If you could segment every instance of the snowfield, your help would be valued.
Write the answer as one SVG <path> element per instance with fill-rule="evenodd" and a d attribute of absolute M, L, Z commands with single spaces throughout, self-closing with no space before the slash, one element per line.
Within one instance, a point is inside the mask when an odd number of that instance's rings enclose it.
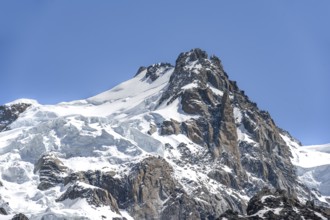
<path fill-rule="evenodd" d="M 330 197 L 330 144 L 320 145 L 304 146 L 300 146 L 296 142 L 291 140 L 285 136 L 281 136 L 286 142 L 291 149 L 292 155 L 292 162 L 297 168 L 297 172 L 299 179 L 311 189 L 316 189 L 321 192 L 321 194 L 325 196 Z"/>

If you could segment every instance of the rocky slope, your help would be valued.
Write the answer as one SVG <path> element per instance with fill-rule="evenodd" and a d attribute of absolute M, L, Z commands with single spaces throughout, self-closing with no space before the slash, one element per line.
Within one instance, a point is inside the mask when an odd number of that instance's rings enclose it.
<path fill-rule="evenodd" d="M 264 188 L 254 196 L 251 199 L 248 204 L 247 211 L 247 216 L 243 216 L 231 210 L 227 211 L 218 218 L 221 220 L 258 220 L 262 219 L 277 220 L 284 219 L 301 220 L 305 219 L 322 220 L 330 219 L 330 209 L 318 207 L 312 202 L 308 201 L 306 204 L 302 204 L 297 198 L 287 194 L 287 192 L 283 190 L 271 190 L 267 188 Z"/>
<path fill-rule="evenodd" d="M 324 205 L 328 203 L 326 198 L 310 192 L 298 177 L 292 161 L 294 157 L 293 150 L 298 144 L 288 133 L 278 128 L 268 113 L 259 109 L 237 85 L 235 81 L 230 80 L 223 68 L 220 59 L 214 56 L 208 57 L 205 51 L 195 49 L 179 55 L 174 66 L 165 62 L 140 68 L 134 78 L 119 85 L 110 90 L 88 99 L 48 106 L 32 102 L 27 106 L 21 101 L 19 110 L 10 103 L 11 111 L 1 114 L 1 125 L 4 125 L 0 137 L 0 167 L 2 186 L 0 190 L 0 206 L 8 215 L 8 220 L 16 213 L 24 213 L 29 219 L 218 219 L 228 209 L 243 215 L 247 214 L 248 200 L 264 187 L 286 190 L 288 197 L 304 203 L 312 198 Z"/>

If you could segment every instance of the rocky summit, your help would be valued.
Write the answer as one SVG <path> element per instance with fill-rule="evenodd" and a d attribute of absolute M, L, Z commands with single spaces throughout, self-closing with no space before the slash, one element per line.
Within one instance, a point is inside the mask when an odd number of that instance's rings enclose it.
<path fill-rule="evenodd" d="M 325 159 L 317 165 L 306 162 L 315 158 L 312 150 L 303 151 L 299 142 L 286 131 L 278 127 L 267 111 L 260 110 L 226 73 L 219 58 L 208 54 L 200 49 L 193 49 L 178 56 L 175 64 L 160 63 L 140 68 L 133 78 L 109 90 L 88 99 L 65 102 L 54 105 L 42 105 L 32 100 L 19 100 L 0 106 L 0 210 L 0 219 L 154 219 L 329 219 L 330 198 L 324 184 L 312 185 L 321 174 L 309 176 L 316 166 L 330 164 L 330 155 L 326 152 L 318 152 Z"/>

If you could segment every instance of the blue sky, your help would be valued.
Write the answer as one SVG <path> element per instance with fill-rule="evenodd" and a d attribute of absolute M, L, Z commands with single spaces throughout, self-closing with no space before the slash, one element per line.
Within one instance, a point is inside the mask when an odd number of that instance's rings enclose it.
<path fill-rule="evenodd" d="M 237 81 L 239 86 L 262 109 L 269 111 L 277 124 L 291 133 L 305 144 L 315 144 L 330 143 L 330 59 L 330 0 L 289 0 L 266 1 L 262 0 L 200 1 L 190 0 L 170 1 L 87 1 L 81 0 L 61 1 L 22 1 L 0 1 L 0 105 L 22 97 L 36 99 L 43 104 L 48 104 L 86 98 L 106 90 L 132 77 L 140 66 L 161 62 L 174 63 L 179 53 L 198 47 L 207 51 L 209 55 L 214 54 L 220 58 L 230 78 Z"/>

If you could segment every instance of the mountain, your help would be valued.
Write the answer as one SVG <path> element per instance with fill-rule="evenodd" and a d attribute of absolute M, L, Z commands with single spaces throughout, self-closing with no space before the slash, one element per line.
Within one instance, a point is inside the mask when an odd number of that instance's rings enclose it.
<path fill-rule="evenodd" d="M 311 189 L 315 189 L 325 196 L 330 197 L 330 143 L 325 145 L 321 145 L 307 146 L 302 147 L 292 146 L 293 147 L 292 151 L 294 156 L 293 163 L 296 165 L 298 178 L 306 185 Z"/>
<path fill-rule="evenodd" d="M 209 57 L 206 52 L 199 49 L 194 49 L 179 55 L 174 66 L 168 63 L 160 63 L 145 67 L 141 67 L 133 78 L 103 93 L 87 99 L 61 103 L 54 105 L 42 105 L 32 100 L 19 100 L 0 107 L 0 171 L 1 175 L 0 200 L 0 211 L 5 219 L 10 219 L 16 214 L 24 215 L 30 219 L 214 219 L 228 218 L 221 215 L 231 211 L 233 215 L 232 219 L 238 218 L 263 217 L 272 210 L 260 212 L 261 208 L 256 208 L 257 212 L 249 211 L 263 196 L 273 194 L 286 203 L 277 202 L 278 205 L 288 204 L 292 209 L 280 209 L 295 212 L 297 216 L 317 216 L 321 219 L 329 217 L 325 210 L 308 208 L 305 203 L 311 201 L 323 206 L 329 205 L 329 198 L 321 194 L 316 190 L 310 190 L 297 170 L 296 158 L 300 157 L 300 144 L 287 132 L 278 128 L 268 112 L 260 110 L 225 72 L 219 58 L 215 56 Z M 276 216 L 286 215 L 284 211 L 272 212 Z M 310 211 L 303 212 L 304 207 Z"/>

